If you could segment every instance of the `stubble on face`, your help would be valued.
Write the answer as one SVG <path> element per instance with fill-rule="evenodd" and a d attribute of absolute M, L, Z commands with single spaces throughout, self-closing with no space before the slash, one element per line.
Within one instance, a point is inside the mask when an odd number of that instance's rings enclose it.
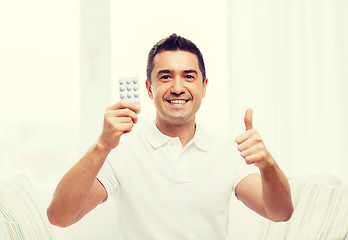
<path fill-rule="evenodd" d="M 150 98 L 153 98 L 155 106 L 157 110 L 156 122 L 160 124 L 172 125 L 195 124 L 195 115 L 199 108 L 201 103 L 201 101 L 205 94 L 206 85 L 206 81 L 203 83 L 202 75 L 200 71 L 197 56 L 189 52 L 183 51 L 165 51 L 156 55 L 154 61 L 154 68 L 152 74 L 152 87 L 149 83 L 147 87 Z"/>

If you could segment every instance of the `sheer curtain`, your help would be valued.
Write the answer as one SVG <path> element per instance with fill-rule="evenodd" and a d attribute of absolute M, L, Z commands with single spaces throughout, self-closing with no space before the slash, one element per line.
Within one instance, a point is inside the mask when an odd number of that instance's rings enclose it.
<path fill-rule="evenodd" d="M 20 1 L 0 1 L 0 102 L 0 177 L 7 175 L 12 175 L 16 172 L 25 172 L 42 182 L 52 177 L 52 173 L 60 169 L 64 170 L 71 164 L 70 155 L 74 159 L 75 146 L 78 141 L 79 105 L 79 2 L 75 0 L 51 1 L 36 0 L 32 1 L 18 0 Z"/>
<path fill-rule="evenodd" d="M 254 107 L 254 127 L 258 129 L 263 137 L 267 146 L 287 175 L 327 173 L 337 175 L 347 184 L 348 180 L 346 172 L 348 168 L 348 126 L 348 101 L 347 97 L 348 87 L 348 15 L 348 2 L 343 0 L 325 1 L 310 0 L 302 1 L 297 0 L 289 1 L 265 1 L 261 2 L 249 0 L 230 0 L 228 7 L 229 94 L 231 119 L 233 125 L 237 123 L 247 107 Z"/>

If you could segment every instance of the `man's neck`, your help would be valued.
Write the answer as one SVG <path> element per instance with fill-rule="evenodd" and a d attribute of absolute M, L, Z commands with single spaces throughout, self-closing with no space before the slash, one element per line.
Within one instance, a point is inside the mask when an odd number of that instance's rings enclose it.
<path fill-rule="evenodd" d="M 182 147 L 185 147 L 188 142 L 193 139 L 195 133 L 196 127 L 195 120 L 190 121 L 185 123 L 176 124 L 164 122 L 162 122 L 157 119 L 156 120 L 156 126 L 159 130 L 161 132 L 166 135 L 170 137 L 179 137 Z"/>

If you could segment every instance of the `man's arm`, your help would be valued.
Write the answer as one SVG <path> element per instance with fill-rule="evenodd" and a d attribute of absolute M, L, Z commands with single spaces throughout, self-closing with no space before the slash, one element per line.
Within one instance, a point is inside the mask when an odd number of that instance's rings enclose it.
<path fill-rule="evenodd" d="M 64 176 L 59 183 L 54 194 L 50 205 L 47 210 L 47 215 L 50 222 L 55 225 L 62 227 L 68 226 L 78 221 L 87 213 L 108 197 L 105 189 L 101 183 L 96 178 L 97 175 L 104 163 L 110 151 L 118 145 L 121 137 L 124 133 L 130 132 L 133 126 L 137 121 L 137 116 L 135 112 L 139 110 L 139 106 L 128 102 L 120 102 L 108 108 L 104 116 L 104 120 L 103 131 L 98 140 L 89 150 Z"/>
<path fill-rule="evenodd" d="M 247 131 L 239 135 L 236 139 L 238 145 L 238 149 L 245 160 L 247 164 L 253 164 L 260 169 L 261 177 L 257 174 L 253 174 L 246 177 L 238 184 L 235 191 L 238 198 L 247 206 L 261 215 L 273 221 L 285 221 L 289 220 L 293 212 L 293 206 L 291 197 L 290 186 L 285 176 L 278 166 L 273 158 L 266 149 L 262 139 L 257 131 L 252 127 L 252 110 L 248 108 L 244 119 Z"/>

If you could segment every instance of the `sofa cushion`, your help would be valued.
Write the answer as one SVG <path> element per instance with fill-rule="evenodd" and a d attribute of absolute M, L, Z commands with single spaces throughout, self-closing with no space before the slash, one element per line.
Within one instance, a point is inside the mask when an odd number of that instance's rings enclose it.
<path fill-rule="evenodd" d="M 310 182 L 299 184 L 299 183 L 292 185 L 292 196 L 295 209 L 292 218 L 287 223 L 280 223 L 268 222 L 266 226 L 263 238 L 268 240 L 277 239 L 346 239 L 348 231 L 348 187 L 328 184 L 321 184 Z"/>
<path fill-rule="evenodd" d="M 38 240 L 55 239 L 51 225 L 49 223 L 45 213 L 45 208 L 41 201 L 38 193 L 31 183 L 28 177 L 23 174 L 19 174 L 0 181 L 0 239 L 4 240 L 23 239 L 33 239 Z"/>

